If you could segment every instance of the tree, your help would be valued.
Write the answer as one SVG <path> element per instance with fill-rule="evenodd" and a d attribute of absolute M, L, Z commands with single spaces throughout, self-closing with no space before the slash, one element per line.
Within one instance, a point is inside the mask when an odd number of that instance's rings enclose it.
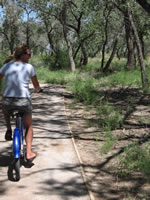
<path fill-rule="evenodd" d="M 129 19 L 133 30 L 136 43 L 137 47 L 139 61 L 141 69 L 141 74 L 142 84 L 143 88 L 146 88 L 147 86 L 147 79 L 145 71 L 145 65 L 143 57 L 141 44 L 140 41 L 136 27 L 133 19 L 132 14 L 128 6 Z"/>
<path fill-rule="evenodd" d="M 136 0 L 137 3 L 146 11 L 150 14 L 150 3 L 147 2 L 147 0 Z"/>
<path fill-rule="evenodd" d="M 104 72 L 107 72 L 114 57 L 117 49 L 117 46 L 119 38 L 122 33 L 122 29 L 123 30 L 122 28 L 121 32 L 118 33 L 115 39 L 113 46 L 112 52 L 104 68 L 103 69 Z"/>
<path fill-rule="evenodd" d="M 64 37 L 68 48 L 68 53 L 70 61 L 71 69 L 73 71 L 75 71 L 75 63 L 73 57 L 72 46 L 71 41 L 69 37 L 69 31 L 67 27 L 67 23 L 66 19 L 67 15 L 68 5 L 69 5 L 67 0 L 64 0 L 62 9 L 61 14 L 61 22 L 60 20 L 61 24 L 62 24 Z"/>
<path fill-rule="evenodd" d="M 0 30 L 0 34 L 5 38 L 5 40 L 7 43 L 11 53 L 12 54 L 14 50 L 15 46 L 18 42 L 19 26 L 18 27 L 19 21 L 19 19 L 21 12 L 20 10 L 16 8 L 15 1 L 13 0 L 10 1 L 6 1 L 3 8 L 4 10 L 3 17 L 3 21 L 2 26 Z"/>
<path fill-rule="evenodd" d="M 135 50 L 134 40 L 131 24 L 129 18 L 129 17 L 127 2 L 124 0 L 119 1 L 121 0 L 117 1 L 114 2 L 113 0 L 113 3 L 123 15 L 124 17 L 125 31 L 126 43 L 128 52 L 127 53 L 127 60 L 126 69 L 129 70 L 130 70 L 135 67 L 135 59 L 134 48 Z"/>
<path fill-rule="evenodd" d="M 42 32 L 46 34 L 47 36 L 50 48 L 49 47 L 49 52 L 51 55 L 55 55 L 56 54 L 57 44 L 59 43 L 60 37 L 62 34 L 62 30 L 61 30 L 59 22 L 55 18 L 54 13 L 53 6 L 47 6 L 48 2 L 46 1 L 39 1 L 39 0 L 34 2 L 34 10 L 36 13 L 39 19 L 39 20 L 43 26 L 42 25 L 43 30 L 39 30 Z"/>
<path fill-rule="evenodd" d="M 95 31 L 89 27 L 91 23 L 91 20 L 93 16 L 90 14 L 90 10 L 91 11 L 87 5 L 89 5 L 87 0 L 85 1 L 79 1 L 73 2 L 75 1 L 70 1 L 69 6 L 69 11 L 67 17 L 67 21 L 66 26 L 73 31 L 74 31 L 74 38 L 76 38 L 76 48 L 74 52 L 75 52 L 73 57 L 75 60 L 77 55 L 79 51 L 80 49 L 81 51 L 80 65 L 87 65 L 88 61 L 88 57 L 87 53 L 86 42 L 87 41 L 92 37 Z M 90 5 L 92 6 L 92 2 L 89 3 L 91 3 Z M 85 25 L 86 23 L 86 27 Z"/>
<path fill-rule="evenodd" d="M 34 19 L 32 16 L 33 11 L 32 4 L 31 5 L 30 1 L 26 0 L 17 0 L 16 3 L 17 6 L 21 8 L 24 16 L 23 23 L 22 21 L 23 25 L 23 26 L 25 34 L 25 38 L 26 38 L 24 43 L 29 47 L 31 47 L 31 38 L 33 34 L 33 29 L 30 27 L 32 27 L 32 23 Z"/>
<path fill-rule="evenodd" d="M 104 70 L 103 71 L 104 66 L 105 54 L 106 43 L 107 45 L 108 39 L 108 27 L 109 23 L 108 25 L 109 21 L 109 17 L 112 10 L 112 7 L 109 7 L 108 9 L 108 4 L 106 4 L 106 6 L 104 10 L 103 17 L 104 15 L 104 31 L 105 37 L 102 49 L 102 56 L 101 67 L 100 67 L 103 72 Z"/>
<path fill-rule="evenodd" d="M 101 65 L 99 69 L 100 71 L 104 71 L 105 72 L 110 68 L 111 64 L 112 61 L 115 55 L 117 48 L 118 42 L 120 38 L 120 36 L 122 36 L 121 32 L 123 33 L 122 29 L 123 30 L 122 26 L 123 22 L 123 18 L 118 11 L 114 5 L 108 0 L 104 1 L 101 1 L 97 7 L 99 10 L 99 15 L 97 14 L 99 18 L 100 19 L 96 18 L 97 19 L 96 21 L 100 20 L 99 21 L 99 27 L 97 27 L 97 32 L 98 30 L 101 37 L 99 39 L 99 44 L 101 44 L 101 46 L 98 45 L 100 49 L 99 48 L 99 52 L 101 51 L 102 58 L 101 61 Z M 106 57 L 106 53 L 107 53 L 107 58 L 110 54 L 110 56 L 105 66 Z"/>
<path fill-rule="evenodd" d="M 66 18 L 68 10 L 68 1 L 64 0 L 63 2 L 59 2 L 59 0 L 48 2 L 50 1 L 37 0 L 39 1 L 35 1 L 35 8 L 37 11 L 39 16 L 44 23 L 45 25 L 45 30 L 46 30 L 49 41 L 50 46 L 52 49 L 54 53 L 56 49 L 56 46 L 53 41 L 56 41 L 52 39 L 54 35 L 53 34 L 54 26 L 55 28 L 55 33 L 56 33 L 60 34 L 61 40 L 65 40 L 68 51 L 68 55 L 70 62 L 70 66 L 72 71 L 75 71 L 75 63 L 73 57 L 72 45 L 71 40 L 71 33 L 66 24 Z M 55 21 L 55 24 L 52 22 Z M 63 35 L 63 39 L 62 37 Z"/>

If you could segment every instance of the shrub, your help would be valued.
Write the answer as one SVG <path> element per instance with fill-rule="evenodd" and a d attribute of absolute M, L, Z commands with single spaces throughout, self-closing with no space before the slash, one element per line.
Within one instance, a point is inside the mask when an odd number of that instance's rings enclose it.
<path fill-rule="evenodd" d="M 86 104 L 93 104 L 96 100 L 98 96 L 96 91 L 95 90 L 94 80 L 90 79 L 82 80 L 84 79 L 78 78 L 72 82 L 72 85 L 70 89 L 72 90 L 75 95 L 75 97 L 77 100 L 82 102 Z"/>
<path fill-rule="evenodd" d="M 52 55 L 48 54 L 44 54 L 42 57 L 43 61 L 45 66 L 49 68 L 51 70 L 57 70 L 64 69 L 68 69 L 70 65 L 69 62 L 68 54 L 66 50 L 57 49 L 56 54 Z"/>
<path fill-rule="evenodd" d="M 118 128 L 122 125 L 123 121 L 121 117 L 120 112 L 112 106 L 106 101 L 102 101 L 98 107 L 97 106 L 96 112 L 97 110 L 98 120 L 100 127 L 110 127 L 110 129 L 113 129 Z"/>
<path fill-rule="evenodd" d="M 150 161 L 149 156 L 150 158 L 150 152 L 149 145 L 143 147 L 135 143 L 132 144 L 125 148 L 124 154 L 125 155 L 121 157 L 120 165 L 121 163 L 121 175 L 128 175 L 134 171 L 140 171 L 144 173 L 145 175 L 149 175 L 150 177 Z"/>

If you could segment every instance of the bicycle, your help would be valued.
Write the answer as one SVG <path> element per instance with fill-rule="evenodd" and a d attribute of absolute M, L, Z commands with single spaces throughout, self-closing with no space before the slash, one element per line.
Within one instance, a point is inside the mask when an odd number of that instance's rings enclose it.
<path fill-rule="evenodd" d="M 18 111 L 14 111 L 11 116 L 13 117 L 11 118 L 15 118 L 16 124 L 13 134 L 13 152 L 13 160 L 9 167 L 8 171 L 8 175 L 10 179 L 11 180 L 15 181 L 19 181 L 21 176 L 20 175 L 20 161 L 22 158 L 25 162 L 25 154 L 23 140 L 24 136 L 23 123 L 22 119 L 23 113 L 22 113 Z"/>
<path fill-rule="evenodd" d="M 33 165 L 32 160 L 30 161 L 26 159 L 24 147 L 24 132 L 23 123 L 22 116 L 23 118 L 23 113 L 17 110 L 11 114 L 12 119 L 13 118 L 15 118 L 16 124 L 13 134 L 13 160 L 9 167 L 8 172 L 8 176 L 10 180 L 15 181 L 19 181 L 21 177 L 20 174 L 20 168 L 21 164 L 22 164 L 27 168 L 31 168 L 34 164 Z M 42 93 L 43 91 L 42 87 L 38 93 Z M 20 161 L 24 161 L 22 163 Z"/>

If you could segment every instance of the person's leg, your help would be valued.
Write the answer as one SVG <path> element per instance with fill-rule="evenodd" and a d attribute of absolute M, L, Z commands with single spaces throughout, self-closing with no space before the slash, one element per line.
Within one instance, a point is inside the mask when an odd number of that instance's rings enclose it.
<path fill-rule="evenodd" d="M 7 130 L 5 134 L 5 140 L 8 141 L 12 140 L 12 133 L 11 122 L 10 118 L 11 108 L 12 103 L 8 101 L 10 101 L 10 99 L 8 98 L 3 97 L 2 100 L 2 109 L 4 116 L 6 124 L 6 126 Z"/>
<path fill-rule="evenodd" d="M 9 112 L 3 109 L 3 112 L 6 123 L 7 130 L 11 130 L 11 125 L 10 116 Z"/>
<path fill-rule="evenodd" d="M 32 151 L 32 143 L 33 135 L 32 120 L 32 114 L 27 114 L 29 115 L 25 115 L 23 118 L 23 123 L 26 129 L 27 129 L 25 137 L 26 145 L 26 159 L 30 159 L 36 156 L 37 155 L 33 152 Z"/>
<path fill-rule="evenodd" d="M 4 109 L 3 108 L 4 119 L 5 117 L 6 126 L 7 130 L 5 134 L 5 140 L 7 141 L 11 141 L 12 139 L 12 131 L 11 124 L 10 115 L 8 111 Z"/>

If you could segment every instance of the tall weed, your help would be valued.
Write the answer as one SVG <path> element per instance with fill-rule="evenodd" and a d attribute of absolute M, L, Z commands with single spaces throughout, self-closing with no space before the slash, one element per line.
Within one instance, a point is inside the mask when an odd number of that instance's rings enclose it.
<path fill-rule="evenodd" d="M 121 125 L 122 127 L 123 119 L 121 117 L 120 111 L 116 109 L 106 101 L 101 101 L 99 106 L 98 106 L 96 110 L 97 112 L 98 120 L 100 128 L 101 127 L 110 127 L 110 129 L 115 129 L 120 127 Z"/>
<path fill-rule="evenodd" d="M 107 154 L 111 149 L 115 143 L 116 142 L 116 138 L 112 136 L 111 131 L 111 127 L 107 126 L 103 127 L 105 134 L 104 138 L 105 142 L 104 143 L 100 149 L 100 153 L 103 154 Z"/>
<path fill-rule="evenodd" d="M 75 95 L 75 97 L 77 100 L 86 104 L 92 104 L 97 100 L 98 96 L 97 92 L 94 90 L 96 89 L 95 82 L 93 79 L 89 79 L 83 80 L 82 78 L 78 78 L 72 82 L 70 89 Z"/>
<path fill-rule="evenodd" d="M 135 86 L 141 86 L 141 74 L 139 70 L 133 70 L 129 72 L 130 71 L 126 71 L 122 70 L 124 71 L 116 72 L 112 73 L 107 76 L 103 77 L 102 81 L 100 80 L 101 81 L 101 85 L 105 86 L 108 85 L 113 85 L 116 86 L 114 85 L 128 86 L 126 85 Z"/>
<path fill-rule="evenodd" d="M 126 176 L 130 174 L 135 171 L 139 171 L 145 174 L 146 175 L 150 176 L 150 159 L 150 154 L 149 143 L 147 146 L 143 147 L 135 143 L 132 144 L 125 148 L 124 155 L 125 156 L 122 156 L 120 160 L 121 168 L 120 173 L 122 176 Z"/>
<path fill-rule="evenodd" d="M 57 84 L 65 84 L 69 83 L 75 79 L 76 75 L 75 73 L 64 70 L 50 71 L 48 68 L 42 67 L 36 69 L 38 78 L 39 80 L 46 83 Z"/>

